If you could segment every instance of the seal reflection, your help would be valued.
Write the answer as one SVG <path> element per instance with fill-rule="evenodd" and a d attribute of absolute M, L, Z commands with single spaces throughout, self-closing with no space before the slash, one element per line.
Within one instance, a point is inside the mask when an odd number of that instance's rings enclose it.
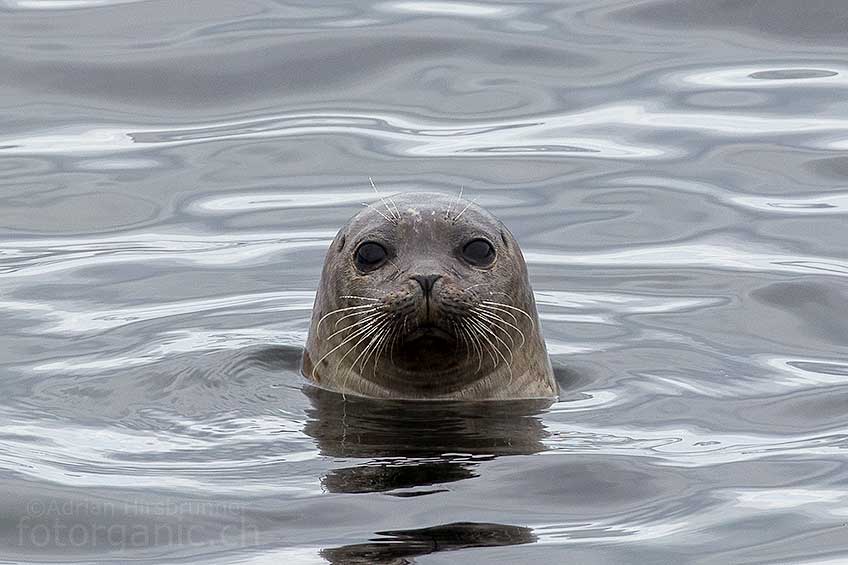
<path fill-rule="evenodd" d="M 396 401 L 347 396 L 310 386 L 304 390 L 311 403 L 304 432 L 315 439 L 322 456 L 363 459 L 362 463 L 330 470 L 321 478 L 322 488 L 331 493 L 379 493 L 404 497 L 428 495 L 445 490 L 441 485 L 479 476 L 476 469 L 481 462 L 504 456 L 533 454 L 544 450 L 543 439 L 548 435 L 538 415 L 553 403 L 549 400 L 526 400 L 473 402 L 453 401 Z M 405 563 L 408 558 L 436 551 L 530 543 L 536 540 L 531 529 L 515 525 L 482 523 L 453 523 L 418 529 L 376 532 L 377 537 L 365 543 L 325 549 L 321 553 L 330 563 Z"/>
<path fill-rule="evenodd" d="M 476 523 L 464 522 L 417 529 L 376 532 L 381 538 L 375 538 L 366 543 L 349 545 L 322 550 L 320 555 L 332 564 L 379 564 L 383 565 L 394 564 L 400 565 L 410 563 L 410 558 L 440 551 L 447 551 L 471 548 L 492 547 L 533 543 L 537 539 L 530 528 L 492 523 Z"/>

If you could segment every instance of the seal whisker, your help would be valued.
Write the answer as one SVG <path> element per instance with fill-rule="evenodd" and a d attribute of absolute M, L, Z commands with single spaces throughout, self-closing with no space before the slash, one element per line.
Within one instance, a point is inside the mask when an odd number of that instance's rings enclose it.
<path fill-rule="evenodd" d="M 394 199 L 391 196 L 387 197 L 394 207 L 394 209 L 397 219 L 400 220 L 401 218 L 401 214 Z"/>
<path fill-rule="evenodd" d="M 492 301 L 482 301 L 483 304 L 499 306 L 502 307 L 507 308 L 513 311 L 517 311 L 528 319 L 533 327 L 535 327 L 535 323 L 532 317 L 525 311 L 523 309 L 506 304 Z"/>
<path fill-rule="evenodd" d="M 474 344 L 478 359 L 478 366 L 475 375 L 479 373 L 482 370 L 484 358 L 483 360 L 484 350 L 483 345 L 481 341 L 477 335 L 474 329 L 467 325 L 466 330 L 470 338 Z"/>
<path fill-rule="evenodd" d="M 392 325 L 391 340 L 386 337 L 386 345 L 384 349 L 378 354 L 378 357 L 383 355 L 388 348 L 389 354 L 389 359 L 391 364 L 394 364 L 393 355 L 396 341 L 400 334 L 400 325 L 396 323 Z M 377 358 L 375 359 L 374 370 L 376 371 Z"/>
<path fill-rule="evenodd" d="M 510 316 L 515 324 L 518 324 L 518 318 L 508 310 L 481 303 L 474 308 L 478 308 L 483 309 L 492 313 L 500 312 Z"/>
<path fill-rule="evenodd" d="M 339 298 L 346 299 L 357 299 L 362 300 L 379 302 L 381 299 L 374 298 L 370 297 L 366 297 L 354 295 L 340 295 Z"/>
<path fill-rule="evenodd" d="M 484 325 L 484 328 L 496 338 L 505 348 L 511 359 L 513 359 L 512 349 L 515 348 L 516 344 L 514 339 L 508 331 L 503 328 L 496 322 L 491 322 L 487 326 L 485 318 L 481 320 Z M 507 345 L 503 340 L 493 329 L 501 332 L 511 342 L 511 346 Z"/>
<path fill-rule="evenodd" d="M 489 339 L 486 337 L 486 333 L 491 336 L 505 347 L 510 356 L 510 360 L 513 359 L 511 350 L 505 341 L 504 341 L 494 332 L 484 324 L 478 320 L 472 318 L 472 322 L 478 324 L 483 333 L 484 338 Z M 511 361 L 508 361 L 501 351 L 499 347 L 490 342 L 496 352 L 507 365 L 511 372 Z"/>
<path fill-rule="evenodd" d="M 494 353 L 493 350 L 497 350 L 494 344 L 482 333 L 477 334 L 482 338 L 485 349 L 492 361 L 492 370 L 495 370 L 498 366 L 500 362 L 498 358 Z"/>
<path fill-rule="evenodd" d="M 478 357 L 478 366 L 475 375 L 481 371 L 482 367 L 483 356 L 482 351 L 482 347 L 479 340 L 474 332 L 467 323 L 467 322 L 464 318 L 460 323 L 463 329 L 468 336 L 469 340 L 474 346 L 475 351 Z"/>
<path fill-rule="evenodd" d="M 450 324 L 457 338 L 456 345 L 456 349 L 458 350 L 461 342 L 466 352 L 466 362 L 470 364 L 470 346 L 464 333 L 457 323 L 455 319 L 451 319 Z"/>
<path fill-rule="evenodd" d="M 455 320 L 451 319 L 448 322 L 455 335 L 458 339 L 455 342 L 455 351 L 458 351 L 461 344 L 460 341 L 461 337 L 456 324 Z"/>
<path fill-rule="evenodd" d="M 499 317 L 484 311 L 475 309 L 472 309 L 475 313 L 488 322 L 496 329 L 501 331 L 510 341 L 513 349 L 516 345 L 515 341 L 508 330 L 504 329 L 500 324 L 505 324 L 519 332 L 522 336 L 522 341 L 521 346 L 525 345 L 524 344 L 523 332 L 513 325 Z"/>
<path fill-rule="evenodd" d="M 524 347 L 524 344 L 527 343 L 527 336 L 525 336 L 523 331 L 517 326 L 510 323 L 494 313 L 483 310 L 479 310 L 476 312 L 485 318 L 492 321 L 496 327 L 502 330 L 504 329 L 496 325 L 499 323 L 504 324 L 516 331 L 521 339 L 521 343 L 518 344 L 518 347 Z M 511 335 L 509 333 L 504 330 L 507 335 Z M 513 348 L 515 345 L 515 341 L 513 341 Z"/>
<path fill-rule="evenodd" d="M 389 341 L 389 337 L 396 333 L 397 329 L 397 324 L 392 323 L 389 327 L 387 332 L 380 337 L 380 342 L 375 351 L 374 359 L 372 369 L 372 377 L 376 377 L 376 373 L 377 365 L 386 348 Z"/>
<path fill-rule="evenodd" d="M 346 357 L 367 339 L 369 339 L 373 336 L 375 332 L 379 330 L 386 321 L 385 319 L 381 319 L 369 326 L 367 326 L 362 330 L 357 331 L 359 339 L 350 347 L 346 351 L 339 360 L 336 365 L 335 374 L 337 376 L 342 363 Z M 342 390 L 344 390 L 346 383 L 346 378 L 342 384 Z M 356 359 L 350 368 L 352 369 L 356 362 Z"/>
<path fill-rule="evenodd" d="M 334 329 L 339 327 L 339 324 L 344 320 L 348 318 L 359 316 L 369 317 L 375 314 L 381 313 L 381 310 L 376 307 L 374 309 L 368 310 L 359 311 L 348 314 L 338 319 L 334 325 Z"/>
<path fill-rule="evenodd" d="M 402 271 L 401 270 L 395 262 L 391 259 L 387 258 L 386 260 L 395 268 L 399 275 Z"/>
<path fill-rule="evenodd" d="M 374 351 L 374 369 L 376 372 L 376 364 L 379 358 L 387 340 L 394 330 L 396 326 L 394 318 L 391 318 L 385 332 L 384 332 L 377 338 L 377 342 Z M 367 366 L 368 358 L 366 358 L 362 366 L 363 370 Z"/>
<path fill-rule="evenodd" d="M 392 347 L 390 351 L 390 361 L 394 366 L 394 346 L 396 341 L 406 330 L 406 321 L 409 315 L 404 315 L 403 321 L 401 327 L 401 324 L 395 324 L 398 330 L 394 339 L 393 340 Z"/>
<path fill-rule="evenodd" d="M 450 325 L 451 329 L 453 332 L 455 337 L 457 338 L 454 343 L 454 352 L 458 352 L 459 350 L 460 344 L 458 332 L 457 332 L 455 323 L 453 320 L 449 320 L 447 325 Z"/>
<path fill-rule="evenodd" d="M 337 335 L 346 331 L 349 331 L 357 327 L 370 322 L 377 318 L 381 315 L 380 311 L 362 319 L 356 321 L 337 330 L 326 338 L 328 341 Z"/>
<path fill-rule="evenodd" d="M 351 351 L 355 350 L 364 339 L 369 339 L 369 342 L 359 355 L 354 360 L 351 364 L 346 373 L 342 383 L 342 390 L 345 390 L 348 377 L 356 366 L 357 362 L 370 350 L 375 341 L 374 338 L 377 333 L 383 331 L 390 322 L 390 320 L 383 319 L 379 325 L 375 325 L 373 331 L 361 339 L 351 348 L 347 352 L 338 363 L 336 371 L 340 368 L 341 362 L 347 355 Z"/>
<path fill-rule="evenodd" d="M 450 201 L 445 211 L 445 218 L 449 220 L 454 204 L 460 202 L 464 186 L 462 184 L 459 193 L 459 195 Z"/>
<path fill-rule="evenodd" d="M 467 359 L 470 365 L 472 358 L 472 352 L 476 353 L 476 345 L 472 343 L 470 336 L 467 329 L 463 327 L 461 327 L 466 345 L 467 349 Z M 478 372 L 479 370 L 479 362 L 478 364 Z"/>
<path fill-rule="evenodd" d="M 476 330 L 478 338 L 482 338 L 482 340 L 486 342 L 487 347 L 485 348 L 487 352 L 492 360 L 493 365 L 493 369 L 498 366 L 498 362 L 497 358 L 491 349 L 496 349 L 493 343 L 488 338 L 481 330 L 482 329 L 481 325 L 477 321 L 472 318 L 467 318 L 466 320 L 472 328 Z"/>
<path fill-rule="evenodd" d="M 381 341 L 381 337 L 389 330 L 389 326 L 385 323 L 382 328 L 371 335 L 370 339 L 363 352 L 365 354 L 360 364 L 359 373 L 364 374 L 365 369 L 372 354 L 375 352 Z M 363 354 L 360 354 L 348 370 L 349 373 L 356 367 L 356 363 Z"/>
<path fill-rule="evenodd" d="M 312 374 L 314 380 L 317 375 L 317 369 L 324 360 L 330 355 L 346 344 L 364 333 L 368 332 L 371 327 L 367 326 L 357 330 L 347 337 L 340 343 L 329 351 L 323 356 L 314 364 Z"/>
<path fill-rule="evenodd" d="M 463 292 L 467 292 L 471 294 L 472 296 L 476 296 L 479 294 L 475 292 L 471 292 L 470 293 L 471 289 L 481 286 L 484 286 L 490 283 L 483 282 L 485 283 L 480 283 L 472 285 L 463 289 Z"/>
<path fill-rule="evenodd" d="M 469 310 L 476 315 L 481 316 L 488 320 L 497 324 L 502 324 L 500 323 L 508 324 L 510 328 L 518 330 L 518 328 L 513 324 L 511 324 L 500 315 L 497 311 L 488 309 L 481 308 L 480 306 L 474 306 Z"/>
<path fill-rule="evenodd" d="M 377 208 L 368 203 L 362 202 L 361 205 L 365 206 L 373 210 L 382 216 L 387 221 L 394 224 L 397 222 L 393 219 L 391 219 L 387 216 L 381 211 Z"/>
<path fill-rule="evenodd" d="M 463 329 L 456 320 L 451 320 L 452 327 L 457 335 L 462 341 L 466 352 L 466 362 L 470 364 L 471 360 L 471 346 Z"/>
<path fill-rule="evenodd" d="M 336 309 L 326 314 L 317 322 L 316 327 L 316 335 L 320 337 L 320 328 L 325 319 L 332 315 L 342 312 L 354 310 L 362 310 L 368 308 L 373 309 L 377 308 L 373 305 L 361 305 L 357 306 L 354 306 Z"/>
<path fill-rule="evenodd" d="M 378 190 L 372 178 L 369 175 L 369 181 L 372 187 L 375 192 L 381 199 L 390 215 L 392 215 L 395 221 L 388 220 L 395 224 L 402 218 L 396 205 L 394 211 L 390 208 L 386 199 Z"/>
<path fill-rule="evenodd" d="M 453 223 L 456 223 L 461 216 L 474 204 L 476 204 L 476 199 L 473 200 L 468 202 L 464 209 L 452 219 Z"/>
<path fill-rule="evenodd" d="M 511 348 L 492 330 L 480 320 L 472 318 L 471 321 L 479 325 L 484 332 L 483 337 L 487 339 L 492 347 L 506 364 L 510 374 L 509 384 L 511 385 L 514 379 L 514 372 L 512 366 L 514 358 Z M 485 333 L 487 333 L 497 340 L 506 350 L 509 355 L 509 360 L 504 356 L 499 347 L 495 347 L 486 337 Z M 506 331 L 495 324 L 492 324 L 498 329 L 506 333 Z M 507 332 L 507 338 L 508 336 L 515 347 L 515 342 Z"/>

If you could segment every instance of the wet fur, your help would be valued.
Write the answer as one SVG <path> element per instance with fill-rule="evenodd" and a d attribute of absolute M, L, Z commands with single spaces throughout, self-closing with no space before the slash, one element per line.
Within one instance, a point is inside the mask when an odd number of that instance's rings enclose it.
<path fill-rule="evenodd" d="M 320 386 L 346 394 L 384 398 L 430 399 L 503 399 L 555 397 L 557 390 L 542 336 L 523 257 L 516 241 L 502 223 L 482 208 L 458 197 L 432 193 L 409 193 L 386 196 L 361 211 L 341 229 L 327 252 L 302 365 L 303 374 Z M 390 252 L 385 265 L 371 272 L 359 272 L 354 261 L 357 247 L 364 241 L 377 241 Z M 493 264 L 482 268 L 462 260 L 461 247 L 472 238 L 485 238 L 496 250 Z M 421 286 L 411 276 L 439 274 L 428 300 Z"/>

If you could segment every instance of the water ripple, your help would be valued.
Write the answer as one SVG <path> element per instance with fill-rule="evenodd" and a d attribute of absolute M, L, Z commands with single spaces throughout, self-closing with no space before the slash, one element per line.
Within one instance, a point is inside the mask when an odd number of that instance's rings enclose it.
<path fill-rule="evenodd" d="M 762 271 L 780 273 L 816 273 L 841 277 L 848 275 L 848 261 L 835 257 L 792 256 L 775 250 L 751 249 L 751 245 L 742 241 L 708 241 L 670 245 L 642 246 L 629 248 L 621 251 L 609 251 L 597 253 L 573 253 L 530 251 L 524 254 L 530 263 L 551 265 L 614 266 L 634 265 L 656 267 L 709 268 L 749 272 Z"/>
<path fill-rule="evenodd" d="M 383 142 L 382 152 L 405 157 L 439 157 L 495 153 L 504 156 L 544 153 L 555 156 L 583 154 L 598 158 L 627 159 L 673 159 L 682 157 L 681 149 L 671 144 L 662 145 L 647 141 L 663 131 L 690 132 L 710 136 L 731 136 L 745 139 L 781 134 L 786 144 L 790 138 L 805 136 L 794 143 L 811 147 L 808 135 L 816 133 L 827 134 L 829 138 L 820 142 L 822 146 L 835 147 L 845 143 L 844 139 L 831 139 L 835 134 L 848 135 L 848 119 L 822 116 L 786 117 L 744 115 L 716 112 L 675 112 L 642 104 L 602 106 L 564 115 L 553 114 L 539 115 L 520 120 L 505 120 L 458 124 L 454 122 L 417 120 L 399 115 L 384 115 L 318 113 L 271 116 L 249 120 L 198 124 L 188 127 L 158 129 L 121 126 L 78 127 L 30 136 L 0 138 L 0 155 L 106 155 L 132 151 L 143 151 L 215 142 L 260 139 L 302 138 L 317 135 L 355 136 Z M 610 136 L 611 127 L 617 132 Z"/>
<path fill-rule="evenodd" d="M 0 277 L 25 277 L 112 263 L 123 263 L 157 261 L 162 260 L 190 264 L 223 266 L 227 265 L 248 264 L 270 254 L 290 252 L 297 248 L 325 247 L 334 235 L 334 231 L 241 234 L 237 237 L 217 235 L 170 234 L 149 232 L 128 235 L 92 238 L 34 239 L 29 240 L 17 239 L 7 242 L 5 252 L 0 257 Z"/>
<path fill-rule="evenodd" d="M 392 563 L 402 561 L 561 561 L 565 547 L 574 562 L 707 563 L 844 562 L 848 433 L 848 308 L 845 218 L 848 214 L 846 3 L 835 0 L 703 3 L 696 0 L 481 2 L 470 0 L 378 0 L 373 3 L 307 3 L 284 0 L 152 2 L 148 0 L 0 0 L 0 115 L 0 369 L 0 464 L 3 558 L 18 562 L 253 562 Z M 324 251 L 345 220 L 374 198 L 367 177 L 387 191 L 460 189 L 496 213 L 522 244 L 561 395 L 555 403 L 374 403 L 305 386 L 299 367 Z M 96 527 L 205 531 L 201 538 L 112 544 Z M 58 537 L 72 529 L 93 535 L 79 545 Z M 220 532 L 232 528 L 255 537 L 221 541 Z M 198 509 L 168 514 L 155 510 L 194 504 Z M 74 511 L 43 516 L 37 509 L 55 507 Z"/>
<path fill-rule="evenodd" d="M 809 88 L 845 88 L 848 84 L 848 68 L 838 62 L 828 63 L 828 69 L 811 69 L 807 67 L 788 66 L 778 69 L 755 66 L 739 66 L 710 69 L 701 68 L 679 72 L 670 73 L 664 78 L 667 83 L 674 86 L 693 87 L 756 89 L 773 89 L 798 87 Z"/>
<path fill-rule="evenodd" d="M 149 2 L 152 0 L 3 0 L 0 3 L 0 8 L 5 8 L 9 10 L 33 10 L 40 11 L 84 9 L 145 2 Z"/>

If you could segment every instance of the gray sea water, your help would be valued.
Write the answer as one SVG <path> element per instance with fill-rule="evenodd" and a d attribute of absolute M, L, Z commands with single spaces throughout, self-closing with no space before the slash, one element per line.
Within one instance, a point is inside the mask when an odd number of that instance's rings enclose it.
<path fill-rule="evenodd" d="M 0 15 L 0 555 L 3 562 L 146 563 L 845 563 L 848 559 L 848 8 L 844 0 L 587 0 L 540 2 L 391 0 L 372 2 L 269 0 L 1 0 Z M 353 400 L 305 389 L 297 368 L 324 252 L 339 226 L 373 198 L 369 176 L 385 191 L 463 191 L 503 219 L 523 246 L 563 398 L 554 404 L 415 404 Z"/>

